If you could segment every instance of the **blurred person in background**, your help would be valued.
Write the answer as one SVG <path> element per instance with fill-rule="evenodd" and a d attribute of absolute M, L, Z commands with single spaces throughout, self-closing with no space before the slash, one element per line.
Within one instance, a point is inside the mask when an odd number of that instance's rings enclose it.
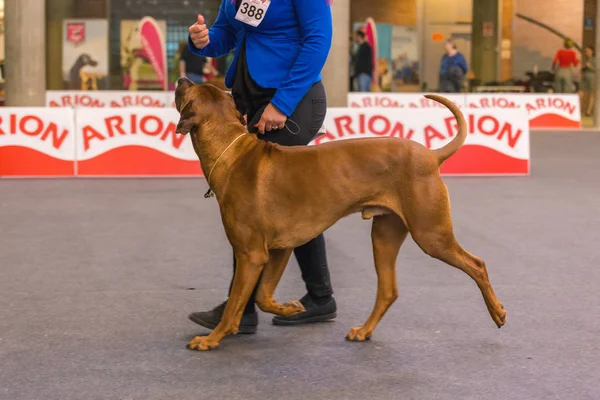
<path fill-rule="evenodd" d="M 207 57 L 192 53 L 187 42 L 183 42 L 180 46 L 181 54 L 179 58 L 179 77 L 186 77 L 196 84 L 201 84 L 205 83 L 205 67 L 208 62 Z"/>
<path fill-rule="evenodd" d="M 451 41 L 447 41 L 444 45 L 445 53 L 442 57 L 440 66 L 439 79 L 439 92 L 450 93 L 457 93 L 461 92 L 466 74 L 468 70 L 467 62 L 463 54 L 458 51 L 455 43 Z"/>
<path fill-rule="evenodd" d="M 209 57 L 206 58 L 206 63 L 204 64 L 203 73 L 206 84 L 207 83 L 214 79 L 218 77 L 219 73 L 215 65 L 213 58 Z"/>
<path fill-rule="evenodd" d="M 563 49 L 558 50 L 553 61 L 552 68 L 554 72 L 554 91 L 557 93 L 575 93 L 575 84 L 573 68 L 578 66 L 579 64 L 576 53 L 573 49 L 573 43 L 571 39 L 565 39 Z"/>
<path fill-rule="evenodd" d="M 349 90 L 350 92 L 355 91 L 354 64 L 354 49 L 353 51 L 354 44 L 354 40 L 353 35 L 350 35 L 349 38 Z"/>
<path fill-rule="evenodd" d="M 222 0 L 220 11 L 212 27 L 208 29 L 201 14 L 197 16 L 197 22 L 189 28 L 189 51 L 202 56 L 223 57 L 235 48 L 234 60 L 226 74 L 225 85 L 230 88 L 238 111 L 245 116 L 249 132 L 256 132 L 259 139 L 285 146 L 306 146 L 317 136 L 325 118 L 327 106 L 324 86 L 321 81 L 321 72 L 327 58 L 332 42 L 332 18 L 329 0 L 298 0 L 263 2 L 259 4 L 246 0 Z M 274 316 L 273 323 L 277 325 L 293 325 L 323 321 L 336 318 L 336 307 L 328 269 L 324 236 L 322 234 L 294 250 L 308 292 L 300 301 L 307 311 L 291 317 Z M 225 302 L 211 310 L 192 313 L 189 317 L 193 322 L 213 330 L 220 321 L 226 306 Z M 239 327 L 239 333 L 255 333 L 258 321 L 255 305 L 256 287 L 246 305 Z"/>
<path fill-rule="evenodd" d="M 596 69 L 596 62 L 593 47 L 587 46 L 584 49 L 584 55 L 582 63 L 582 72 L 580 86 L 581 105 L 583 109 L 585 105 L 585 110 L 584 115 L 588 117 L 592 115 L 595 97 L 596 83 L 595 71 Z"/>
<path fill-rule="evenodd" d="M 364 32 L 360 30 L 356 30 L 354 37 L 354 41 L 358 46 L 353 58 L 353 75 L 355 79 L 357 88 L 359 92 L 370 92 L 371 88 L 373 73 L 373 53 L 370 44 L 366 41 Z"/>

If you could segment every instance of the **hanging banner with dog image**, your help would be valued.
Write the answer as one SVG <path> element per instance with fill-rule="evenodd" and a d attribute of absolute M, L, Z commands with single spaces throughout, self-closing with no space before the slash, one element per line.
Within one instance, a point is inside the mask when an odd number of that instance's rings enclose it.
<path fill-rule="evenodd" d="M 166 32 L 166 24 L 164 20 L 157 21 L 150 17 L 145 17 L 140 20 L 121 20 L 121 63 L 124 89 L 133 90 L 168 90 L 168 85 L 166 46 L 165 42 Z"/>
<path fill-rule="evenodd" d="M 63 89 L 68 90 L 108 90 L 108 21 L 101 19 L 93 20 L 63 20 L 63 46 L 62 53 Z"/>

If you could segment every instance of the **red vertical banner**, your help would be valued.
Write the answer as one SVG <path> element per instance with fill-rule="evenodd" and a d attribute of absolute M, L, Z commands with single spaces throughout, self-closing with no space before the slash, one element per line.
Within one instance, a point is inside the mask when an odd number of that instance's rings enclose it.
<path fill-rule="evenodd" d="M 164 90 L 168 90 L 166 46 L 165 39 L 155 19 L 151 17 L 145 17 L 140 20 L 139 27 L 141 45 L 161 84 Z"/>
<path fill-rule="evenodd" d="M 379 84 L 378 61 L 378 52 L 377 31 L 375 23 L 373 19 L 370 17 L 365 20 L 364 32 L 367 40 L 372 49 L 373 81 L 372 85 L 379 91 Z"/>

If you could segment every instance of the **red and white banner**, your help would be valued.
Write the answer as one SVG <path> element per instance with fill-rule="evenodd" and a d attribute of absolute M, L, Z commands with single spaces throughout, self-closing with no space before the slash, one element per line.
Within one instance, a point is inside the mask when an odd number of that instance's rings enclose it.
<path fill-rule="evenodd" d="M 97 108 L 147 107 L 150 108 L 162 108 L 171 107 L 172 100 L 170 92 L 160 91 L 123 91 L 46 91 L 46 106 L 51 107 Z"/>
<path fill-rule="evenodd" d="M 529 130 L 528 123 L 524 110 L 520 109 L 508 110 L 487 110 L 463 109 L 468 126 L 468 136 L 466 142 L 460 150 L 443 164 L 441 170 L 442 174 L 463 175 L 529 175 Z M 428 148 L 440 148 L 450 142 L 457 132 L 457 122 L 448 109 L 415 109 L 407 114 L 394 109 L 364 109 L 330 108 L 327 113 L 326 122 L 327 133 L 314 140 L 313 145 L 340 140 L 367 137 L 394 137 L 412 140 L 422 144 Z"/>
<path fill-rule="evenodd" d="M 33 107 L 25 108 L 9 108 L 1 107 L 0 112 L 0 177 L 39 176 L 72 176 L 74 172 L 74 111 L 68 108 L 59 110 Z"/>
<path fill-rule="evenodd" d="M 438 108 L 445 109 L 446 107 L 439 103 L 424 97 L 423 93 L 372 93 L 350 92 L 347 97 L 347 103 L 350 108 Z M 465 107 L 465 96 L 460 94 L 445 94 L 441 94 L 461 107 Z"/>
<path fill-rule="evenodd" d="M 523 108 L 527 111 L 529 120 L 530 129 L 581 129 L 581 123 L 580 99 L 578 95 L 573 94 L 467 94 L 466 99 L 467 107 L 487 109 L 500 109 Z"/>
<path fill-rule="evenodd" d="M 174 108 L 76 108 L 64 107 L 59 109 L 45 108 L 0 108 L 0 176 L 201 176 L 202 171 L 188 135 L 181 135 L 174 133 L 180 116 Z M 525 108 L 463 108 L 469 129 L 467 142 L 460 151 L 444 163 L 441 173 L 465 175 L 524 175 L 529 173 L 529 128 Z M 442 147 L 456 135 L 456 121 L 448 109 L 436 108 L 412 108 L 409 113 L 393 108 L 329 108 L 325 123 L 327 129 L 325 134 L 315 140 L 314 144 L 351 138 L 388 136 L 414 140 L 430 148 Z"/>
<path fill-rule="evenodd" d="M 179 120 L 179 113 L 173 108 L 163 109 L 133 108 L 121 109 L 102 109 L 98 110 L 82 108 L 76 111 L 76 146 L 77 176 L 201 176 L 202 172 L 198 158 L 194 151 L 189 135 L 175 134 L 176 126 Z"/>
<path fill-rule="evenodd" d="M 479 94 L 451 94 L 441 93 L 461 107 L 502 110 L 524 108 L 527 113 L 530 129 L 581 129 L 581 117 L 579 96 L 575 94 L 497 94 L 493 93 Z M 352 108 L 445 108 L 440 104 L 425 98 L 422 93 L 349 93 L 347 98 L 348 106 Z"/>

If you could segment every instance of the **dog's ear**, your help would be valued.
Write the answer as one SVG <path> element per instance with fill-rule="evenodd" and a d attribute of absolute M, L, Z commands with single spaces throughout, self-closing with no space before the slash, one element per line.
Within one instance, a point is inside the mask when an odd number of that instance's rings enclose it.
<path fill-rule="evenodd" d="M 187 89 L 195 84 L 195 83 L 188 78 L 184 76 L 184 77 L 179 78 L 177 82 L 177 89 L 180 89 L 181 87 L 182 91 L 188 90 Z"/>
<path fill-rule="evenodd" d="M 186 77 L 181 77 L 183 78 L 178 79 L 176 88 L 175 93 L 175 102 L 177 110 L 180 111 L 182 100 L 187 90 L 188 89 L 194 85 L 194 84 L 190 79 Z"/>
<path fill-rule="evenodd" d="M 192 131 L 192 130 L 197 123 L 196 122 L 195 114 L 193 113 L 192 102 L 189 102 L 180 113 L 180 119 L 177 125 L 175 132 L 179 134 L 186 134 Z"/>

